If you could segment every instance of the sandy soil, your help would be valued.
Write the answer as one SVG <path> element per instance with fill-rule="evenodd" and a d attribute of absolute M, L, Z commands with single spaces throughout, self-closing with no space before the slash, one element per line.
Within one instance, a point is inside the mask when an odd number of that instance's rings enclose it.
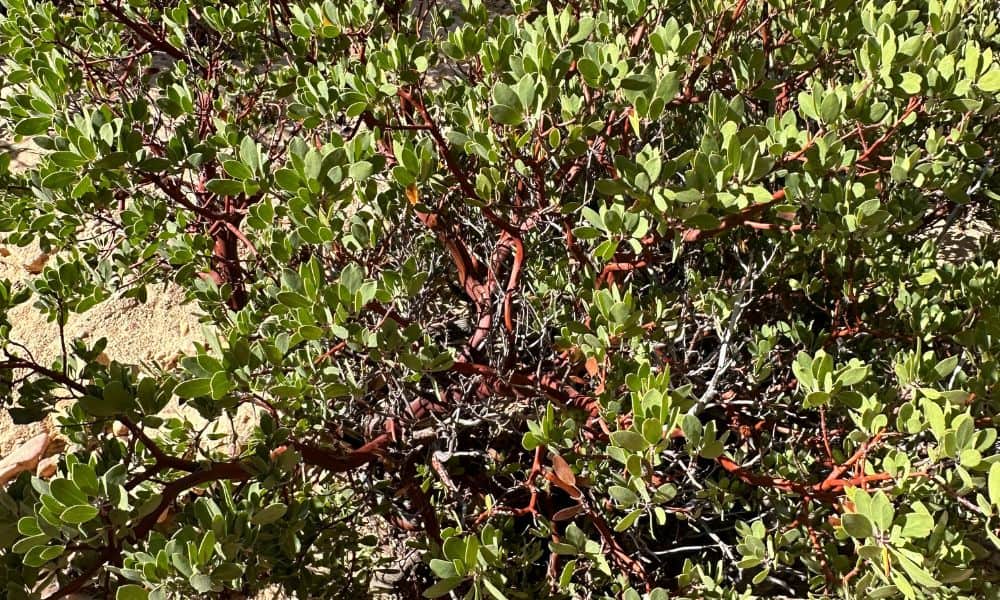
<path fill-rule="evenodd" d="M 129 364 L 155 363 L 168 364 L 180 353 L 193 349 L 192 341 L 200 338 L 200 325 L 193 306 L 183 304 L 183 294 L 177 287 L 150 288 L 148 301 L 144 305 L 128 298 L 113 298 L 83 314 L 71 316 L 65 330 L 67 340 L 80 338 L 96 340 L 104 336 L 108 341 L 105 353 L 110 359 Z M 56 323 L 49 323 L 30 301 L 12 310 L 9 316 L 13 326 L 12 339 L 25 345 L 39 362 L 47 364 L 58 358 L 62 352 Z M 0 245 L 0 277 L 21 286 L 43 268 L 49 258 L 34 245 L 23 247 Z M 43 431 L 56 435 L 53 420 L 29 425 L 14 425 L 6 411 L 0 410 L 0 456 L 5 456 L 16 446 Z M 0 151 L 12 152 L 12 169 L 29 168 L 38 162 L 39 149 L 30 143 L 15 145 L 0 143 Z"/>
<path fill-rule="evenodd" d="M 190 305 L 182 304 L 183 296 L 177 288 L 150 290 L 149 300 L 144 304 L 125 298 L 110 299 L 83 314 L 71 316 L 65 330 L 67 340 L 78 338 L 94 340 L 104 337 L 109 341 L 105 353 L 110 359 L 129 364 L 140 364 L 144 362 L 169 363 L 178 353 L 192 349 L 191 340 L 199 337 L 200 326 Z M 58 328 L 55 323 L 46 322 L 45 318 L 30 302 L 15 308 L 9 316 L 13 326 L 12 339 L 24 344 L 39 362 L 47 364 L 59 357 L 61 352 Z M 18 248 L 6 246 L 0 249 L 0 254 L 10 253 L 0 259 L 0 277 L 21 284 L 32 275 L 26 266 L 45 261 L 37 247 Z M 14 425 L 5 411 L 0 411 L 0 455 L 6 454 L 14 445 L 52 426 L 49 422 L 25 426 Z"/>

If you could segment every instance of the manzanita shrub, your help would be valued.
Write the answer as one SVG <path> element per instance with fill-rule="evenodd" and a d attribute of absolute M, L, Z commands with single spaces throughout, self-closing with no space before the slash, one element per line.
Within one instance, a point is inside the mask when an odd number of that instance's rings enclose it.
<path fill-rule="evenodd" d="M 1000 384 L 1000 243 L 996 238 L 1000 111 L 1000 4 L 995 0 L 525 0 L 506 3 L 370 0 L 2 0 L 0 4 L 0 136 L 37 147 L 41 162 L 23 171 L 0 161 L 0 229 L 7 245 L 37 244 L 53 258 L 28 284 L 0 283 L 3 407 L 19 423 L 53 419 L 70 444 L 49 480 L 23 474 L 0 494 L 0 579 L 4 598 L 61 598 L 79 592 L 118 600 L 249 596 L 271 586 L 301 598 L 364 597 L 382 589 L 402 597 L 506 598 L 987 597 L 1000 593 L 1000 455 L 996 450 Z M 27 302 L 58 323 L 122 295 L 140 301 L 167 283 L 181 287 L 206 326 L 205 342 L 175 365 L 130 365 L 102 359 L 103 339 L 63 339 L 65 350 L 55 362 L 39 362 L 11 333 L 8 310 Z M 245 404 L 261 414 L 251 436 L 237 439 L 227 420 Z M 956 256 L 941 253 L 973 219 L 987 232 Z"/>

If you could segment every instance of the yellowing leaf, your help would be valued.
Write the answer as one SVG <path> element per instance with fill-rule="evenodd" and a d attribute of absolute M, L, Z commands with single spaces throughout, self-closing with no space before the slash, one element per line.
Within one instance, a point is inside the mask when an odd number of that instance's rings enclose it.
<path fill-rule="evenodd" d="M 990 468 L 988 478 L 988 492 L 991 503 L 1000 507 L 1000 462 L 994 462 Z"/>
<path fill-rule="evenodd" d="M 978 87 L 985 92 L 993 92 L 1000 91 L 1000 68 L 994 68 L 981 77 L 978 83 Z"/>

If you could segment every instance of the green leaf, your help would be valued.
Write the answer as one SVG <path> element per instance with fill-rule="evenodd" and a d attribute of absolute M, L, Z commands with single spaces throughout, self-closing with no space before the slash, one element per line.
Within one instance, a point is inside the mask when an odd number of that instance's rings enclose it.
<path fill-rule="evenodd" d="M 637 494 L 630 489 L 622 486 L 611 486 L 608 490 L 608 492 L 620 505 L 628 507 L 634 505 L 639 499 Z"/>
<path fill-rule="evenodd" d="M 67 151 L 57 151 L 49 155 L 50 160 L 58 166 L 66 168 L 75 168 L 87 162 L 87 159 L 73 152 Z"/>
<path fill-rule="evenodd" d="M 597 63 L 588 58 L 582 58 L 577 61 L 577 69 L 589 84 L 595 84 L 600 81 L 601 71 Z"/>
<path fill-rule="evenodd" d="M 442 580 L 426 589 L 423 593 L 424 598 L 437 598 L 445 595 L 462 583 L 466 579 L 463 577 L 453 577 Z"/>
<path fill-rule="evenodd" d="M 800 351 L 792 365 L 792 370 L 798 382 L 800 388 L 807 390 L 815 387 L 815 383 L 812 374 L 812 358 L 808 353 Z"/>
<path fill-rule="evenodd" d="M 301 294 L 294 292 L 285 291 L 277 293 L 276 297 L 280 303 L 291 308 L 309 308 L 313 303 L 306 297 Z"/>
<path fill-rule="evenodd" d="M 708 231 L 716 229 L 722 224 L 719 218 L 709 213 L 702 213 L 691 217 L 686 220 L 685 223 L 690 228 Z"/>
<path fill-rule="evenodd" d="M 575 560 L 569 560 L 565 565 L 560 576 L 559 585 L 564 588 L 570 585 L 573 575 L 575 572 L 577 561 Z"/>
<path fill-rule="evenodd" d="M 112 152 L 104 156 L 94 163 L 94 167 L 101 169 L 106 169 L 110 170 L 117 169 L 125 164 L 129 159 L 129 155 L 127 152 Z"/>
<path fill-rule="evenodd" d="M 363 181 L 371 175 L 373 171 L 373 166 L 371 162 L 367 161 L 358 161 L 350 166 L 348 174 L 354 181 Z M 419 173 L 419 169 L 414 172 Z"/>
<path fill-rule="evenodd" d="M 37 518 L 33 516 L 25 516 L 18 520 L 17 527 L 18 532 L 26 536 L 35 536 L 40 535 L 43 533 L 38 524 Z"/>
<path fill-rule="evenodd" d="M 590 207 L 584 206 L 581 210 L 582 216 L 597 229 L 607 230 L 602 217 Z"/>
<path fill-rule="evenodd" d="M 825 123 L 833 123 L 840 116 L 841 106 L 840 98 L 834 93 L 829 93 L 825 95 L 820 107 L 820 116 Z"/>
<path fill-rule="evenodd" d="M 199 593 L 206 593 L 212 590 L 212 579 L 209 575 L 200 573 L 193 573 L 188 579 L 189 584 Z"/>
<path fill-rule="evenodd" d="M 138 585 L 133 584 L 130 584 L 119 587 L 115 595 L 116 600 L 148 600 L 149 595 L 146 589 Z"/>
<path fill-rule="evenodd" d="M 610 434 L 611 440 L 614 444 L 621 447 L 634 452 L 642 452 L 650 445 L 643 436 L 636 432 L 629 430 L 623 430 L 614 432 Z"/>
<path fill-rule="evenodd" d="M 98 417 L 110 417 L 120 413 L 119 409 L 102 398 L 98 398 L 88 395 L 84 395 L 79 401 L 79 405 L 87 414 Z"/>
<path fill-rule="evenodd" d="M 490 580 L 488 576 L 484 576 L 481 580 L 485 588 L 490 595 L 497 600 L 508 600 L 501 590 L 496 587 Z"/>
<path fill-rule="evenodd" d="M 253 171 L 257 171 L 260 167 L 260 153 L 257 145 L 252 137 L 248 135 L 241 140 L 239 151 L 239 157 L 242 162 L 251 172 L 251 178 Z"/>
<path fill-rule="evenodd" d="M 84 505 L 89 503 L 88 498 L 72 480 L 59 478 L 54 480 L 50 483 L 50 492 L 53 497 L 62 504 L 66 506 Z"/>
<path fill-rule="evenodd" d="M 815 356 L 812 365 L 812 370 L 815 386 L 825 385 L 826 375 L 833 372 L 833 357 L 823 350 L 819 350 Z"/>
<path fill-rule="evenodd" d="M 973 468 L 978 467 L 982 460 L 982 455 L 978 450 L 971 448 L 962 449 L 959 455 L 959 461 L 962 466 L 968 468 Z"/>
<path fill-rule="evenodd" d="M 222 563 L 212 571 L 212 579 L 220 581 L 227 581 L 239 578 L 242 575 L 243 571 L 238 565 L 229 562 Z"/>
<path fill-rule="evenodd" d="M 14 133 L 25 136 L 37 135 L 46 132 L 51 121 L 50 117 L 33 117 L 24 119 L 17 123 L 14 128 Z"/>
<path fill-rule="evenodd" d="M 564 556 L 576 556 L 581 554 L 580 550 L 572 544 L 565 544 L 561 542 L 549 542 L 549 548 L 551 551 Z"/>
<path fill-rule="evenodd" d="M 251 522 L 257 525 L 263 525 L 275 522 L 276 521 L 283 517 L 287 510 L 287 506 L 283 503 L 274 503 L 255 513 L 251 519 Z"/>
<path fill-rule="evenodd" d="M 805 398 L 803 406 L 806 408 L 815 408 L 828 404 L 831 398 L 830 394 L 822 391 L 818 391 L 814 392 L 810 392 Z"/>
<path fill-rule="evenodd" d="M 900 565 L 912 581 L 922 586 L 934 588 L 940 586 L 940 582 L 934 579 L 932 575 L 920 565 L 907 557 L 901 552 L 890 547 L 890 549 Z"/>
<path fill-rule="evenodd" d="M 944 379 L 952 374 L 958 366 L 959 355 L 957 354 L 939 361 L 934 367 L 934 371 L 938 378 L 940 380 Z"/>
<path fill-rule="evenodd" d="M 445 557 L 452 560 L 460 560 L 464 559 L 466 546 L 463 538 L 457 536 L 453 536 L 445 540 L 442 550 Z"/>
<path fill-rule="evenodd" d="M 577 32 L 568 39 L 568 43 L 573 44 L 584 40 L 594 31 L 596 24 L 596 20 L 592 17 L 584 16 L 579 19 Z"/>
<path fill-rule="evenodd" d="M 529 113 L 533 110 L 536 96 L 536 82 L 535 75 L 529 73 L 524 75 L 519 81 L 515 89 L 517 93 L 520 107 Z M 512 102 L 509 106 L 515 106 Z"/>
<path fill-rule="evenodd" d="M 1000 506 L 1000 461 L 991 463 L 988 478 L 988 490 L 990 501 L 994 506 Z"/>
<path fill-rule="evenodd" d="M 718 440 L 705 443 L 698 454 L 704 458 L 713 460 L 722 455 L 725 451 L 724 444 Z"/>
<path fill-rule="evenodd" d="M 197 557 L 197 563 L 200 565 L 208 564 L 214 554 L 216 541 L 214 531 L 210 530 L 205 533 L 205 534 L 198 548 Z"/>
<path fill-rule="evenodd" d="M 11 547 L 11 551 L 17 554 L 25 554 L 31 550 L 31 549 L 44 544 L 49 540 L 49 536 L 45 534 L 35 535 L 20 540 Z"/>
<path fill-rule="evenodd" d="M 106 403 L 118 411 L 123 411 L 130 407 L 132 398 L 131 394 L 128 392 L 122 382 L 118 380 L 111 380 L 105 387 L 103 391 L 103 397 Z"/>
<path fill-rule="evenodd" d="M 57 171 L 45 177 L 42 181 L 42 187 L 49 189 L 60 189 L 77 180 L 77 174 L 73 171 Z"/>
<path fill-rule="evenodd" d="M 852 537 L 858 539 L 862 539 L 870 537 L 874 535 L 874 529 L 870 521 L 866 516 L 856 513 L 849 513 L 842 516 L 842 525 L 847 533 Z"/>
<path fill-rule="evenodd" d="M 26 566 L 36 568 L 40 567 L 45 564 L 48 560 L 45 555 L 47 550 L 53 549 L 45 546 L 35 546 L 28 551 L 23 558 L 22 561 Z"/>
<path fill-rule="evenodd" d="M 189 380 L 181 383 L 174 390 L 174 394 L 181 398 L 193 398 L 212 395 L 212 379 L 207 377 L 202 377 Z"/>
<path fill-rule="evenodd" d="M 893 505 L 884 492 L 880 491 L 872 496 L 870 508 L 867 514 L 874 521 L 873 525 L 881 531 L 888 531 L 894 519 L 895 511 Z"/>
<path fill-rule="evenodd" d="M 60 520 L 67 523 L 74 524 L 80 524 L 85 523 L 95 518 L 99 513 L 98 509 L 90 505 L 75 505 L 64 510 L 60 515 Z"/>
<path fill-rule="evenodd" d="M 211 393 L 212 399 L 218 401 L 225 397 L 228 392 L 234 387 L 228 378 L 228 374 L 224 371 L 219 371 L 212 376 L 210 381 Z"/>
<path fill-rule="evenodd" d="M 497 104 L 490 107 L 489 112 L 492 119 L 499 123 L 512 126 L 518 125 L 524 120 L 520 110 L 501 104 Z"/>
<path fill-rule="evenodd" d="M 432 559 L 429 565 L 433 574 L 440 579 L 446 579 L 459 576 L 452 561 L 451 560 Z"/>
<path fill-rule="evenodd" d="M 65 546 L 61 545 L 56 546 L 49 546 L 41 547 L 39 552 L 42 562 L 48 562 L 63 554 L 65 550 Z"/>
<path fill-rule="evenodd" d="M 803 115 L 812 119 L 818 119 L 819 116 L 812 92 L 802 91 L 797 96 L 800 111 Z"/>
<path fill-rule="evenodd" d="M 946 429 L 944 412 L 938 404 L 931 399 L 925 398 L 922 403 L 924 417 L 930 426 L 932 431 L 939 440 L 943 437 Z"/>
<path fill-rule="evenodd" d="M 72 198 L 77 199 L 84 197 L 87 193 L 95 193 L 96 189 L 90 176 L 83 176 L 72 189 L 71 196 Z"/>
<path fill-rule="evenodd" d="M 890 586 L 893 592 L 892 596 L 897 596 L 900 594 L 908 600 L 913 600 L 917 597 L 916 593 L 911 584 L 903 574 L 903 573 L 898 570 L 893 570 L 891 573 L 891 579 L 894 583 L 894 585 Z"/>
<path fill-rule="evenodd" d="M 622 89 L 641 92 L 650 88 L 654 82 L 651 77 L 643 75 L 633 75 L 623 79 L 620 84 Z"/>
<path fill-rule="evenodd" d="M 642 436 L 651 444 L 657 444 L 663 439 L 663 430 L 662 425 L 659 419 L 654 417 L 652 418 L 647 418 L 642 424 Z M 622 319 L 618 321 L 625 321 Z"/>
<path fill-rule="evenodd" d="M 902 90 L 908 94 L 915 95 L 920 92 L 923 79 L 920 75 L 916 73 L 909 72 L 903 74 L 899 85 Z"/>
<path fill-rule="evenodd" d="M 877 212 L 881 205 L 879 198 L 872 198 L 859 204 L 857 212 L 863 218 L 871 217 Z"/>
<path fill-rule="evenodd" d="M 699 418 L 693 414 L 685 414 L 681 422 L 681 428 L 685 437 L 692 446 L 697 446 L 701 444 L 703 432 L 703 426 Z"/>
<path fill-rule="evenodd" d="M 493 89 L 493 97 L 496 104 L 503 105 L 510 107 L 515 107 L 520 106 L 521 102 L 517 92 L 511 87 L 503 83 L 497 83 Z"/>
<path fill-rule="evenodd" d="M 206 183 L 206 189 L 215 194 L 222 196 L 235 196 L 241 194 L 244 190 L 242 181 L 227 179 L 212 179 Z"/>
<path fill-rule="evenodd" d="M 865 380 L 868 374 L 868 367 L 850 367 L 839 374 L 837 382 L 841 385 L 847 387 L 852 386 Z"/>
<path fill-rule="evenodd" d="M 234 160 L 228 160 L 223 162 L 223 167 L 226 172 L 235 179 L 244 180 L 253 179 L 254 175 L 250 168 L 243 164 L 242 162 Z"/>
<path fill-rule="evenodd" d="M 476 564 L 477 564 L 480 546 L 479 539 L 474 535 L 466 537 L 466 546 L 463 558 L 464 563 L 469 570 L 474 569 Z"/>
<path fill-rule="evenodd" d="M 680 83 L 678 73 L 670 71 L 661 76 L 656 90 L 656 96 L 664 102 L 668 102 L 674 99 L 680 88 Z"/>
<path fill-rule="evenodd" d="M 981 90 L 990 93 L 1000 91 L 1000 68 L 994 67 L 980 78 L 977 84 Z"/>
<path fill-rule="evenodd" d="M 300 187 L 301 181 L 299 177 L 295 171 L 290 169 L 278 169 L 274 174 L 275 181 L 279 187 L 287 191 L 295 192 Z"/>
<path fill-rule="evenodd" d="M 922 538 L 929 535 L 934 526 L 934 521 L 932 516 L 926 513 L 913 512 L 906 515 L 901 533 L 904 537 L 911 538 Z"/>
<path fill-rule="evenodd" d="M 621 532 L 629 529 L 642 514 L 644 509 L 640 508 L 634 510 L 623 518 L 615 525 L 614 530 L 617 532 Z"/>
<path fill-rule="evenodd" d="M 91 496 L 98 496 L 100 492 L 99 482 L 94 467 L 87 463 L 77 463 L 72 466 L 71 471 L 71 478 L 83 492 Z"/>
<path fill-rule="evenodd" d="M 155 156 L 142 160 L 139 164 L 139 169 L 146 172 L 155 173 L 166 171 L 174 164 L 171 161 L 165 158 Z"/>

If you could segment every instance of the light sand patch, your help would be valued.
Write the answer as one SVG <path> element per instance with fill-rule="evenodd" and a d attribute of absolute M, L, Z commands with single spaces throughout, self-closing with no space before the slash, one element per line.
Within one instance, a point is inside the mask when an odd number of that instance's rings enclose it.
<path fill-rule="evenodd" d="M 93 343 L 103 337 L 109 341 L 104 353 L 112 360 L 128 364 L 157 363 L 165 366 L 180 353 L 193 350 L 192 340 L 200 338 L 200 326 L 191 305 L 183 304 L 183 294 L 177 287 L 150 289 L 149 300 L 144 304 L 128 298 L 114 298 L 98 305 L 86 313 L 70 316 L 64 331 L 67 343 L 79 337 Z M 29 302 L 12 309 L 8 315 L 12 325 L 11 339 L 22 343 L 40 364 L 49 365 L 60 357 L 62 352 L 58 326 L 39 311 Z M 0 258 L 0 278 L 9 279 L 17 285 L 23 285 L 31 274 L 26 266 L 38 260 L 40 253 L 36 245 L 20 248 L 7 246 L 9 254 Z M 52 420 L 28 425 L 14 425 L 5 411 L 0 411 L 0 455 L 6 454 L 16 444 L 43 431 L 56 435 Z"/>

